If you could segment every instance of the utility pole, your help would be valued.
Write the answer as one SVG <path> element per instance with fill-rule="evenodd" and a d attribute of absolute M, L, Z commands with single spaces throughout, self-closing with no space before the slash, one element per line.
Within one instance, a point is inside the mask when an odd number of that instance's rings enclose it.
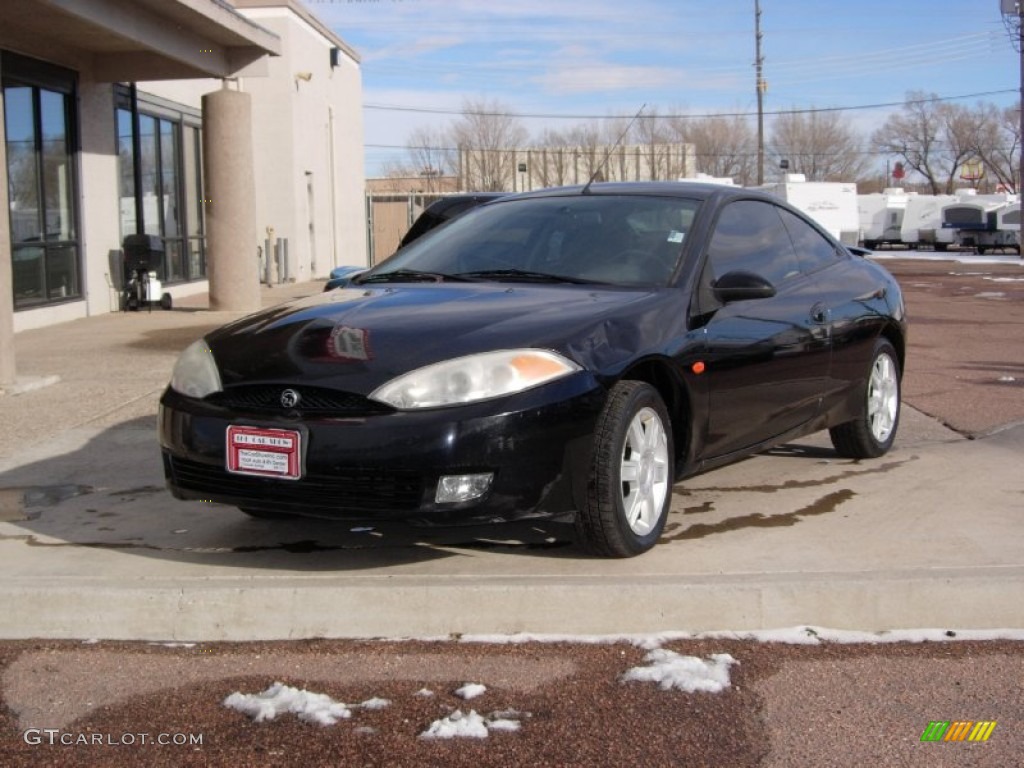
<path fill-rule="evenodd" d="M 1019 122 L 1020 137 L 1024 137 L 1024 0 L 999 0 L 1000 12 L 1012 44 L 1018 53 L 1020 63 Z M 1021 222 L 1018 236 L 1019 254 L 1024 260 L 1024 146 L 1020 150 L 1018 174 L 1016 189 L 1019 199 Z"/>
<path fill-rule="evenodd" d="M 1019 105 L 1020 135 L 1022 139 L 1020 152 L 1018 181 L 1016 189 L 1020 203 L 1020 222 L 1018 232 L 1018 252 L 1021 258 L 1024 259 L 1024 4 L 1018 0 L 1016 4 L 1017 17 L 1016 26 L 1017 38 L 1015 46 L 1019 56 L 1020 64 L 1020 94 Z"/>
<path fill-rule="evenodd" d="M 763 100 L 767 85 L 763 77 L 763 66 L 764 60 L 762 55 L 761 46 L 762 41 L 760 0 L 755 0 L 755 60 L 757 107 L 757 135 L 758 149 L 757 172 L 757 184 L 761 186 L 764 182 L 764 125 Z"/>

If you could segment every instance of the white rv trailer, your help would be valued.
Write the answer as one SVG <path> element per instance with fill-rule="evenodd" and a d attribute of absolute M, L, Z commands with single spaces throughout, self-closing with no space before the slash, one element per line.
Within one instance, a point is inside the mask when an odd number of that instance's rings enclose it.
<path fill-rule="evenodd" d="M 887 188 L 882 193 L 859 194 L 857 198 L 860 228 L 860 240 L 865 248 L 874 249 L 880 245 L 895 245 L 902 244 L 902 225 L 909 198 L 917 193 L 907 192 L 900 188 Z"/>
<path fill-rule="evenodd" d="M 901 241 L 913 248 L 933 248 L 940 251 L 945 250 L 952 241 L 952 231 L 942 229 L 942 210 L 945 205 L 956 203 L 958 199 L 955 195 L 916 195 L 909 198 L 905 207 L 901 229 Z"/>
<path fill-rule="evenodd" d="M 942 213 L 942 225 L 944 229 L 954 231 L 954 241 L 961 247 L 975 248 L 980 255 L 991 249 L 1012 249 L 1020 251 L 1019 234 L 1019 205 L 1017 195 L 1003 194 L 995 195 L 963 195 L 957 202 L 944 206 Z M 1004 221 L 1011 223 L 1016 218 L 1017 231 L 999 228 L 1000 212 Z M 1017 217 L 1012 217 L 1012 208 L 1017 210 Z"/>
<path fill-rule="evenodd" d="M 808 182 L 803 174 L 787 174 L 784 181 L 765 184 L 757 188 L 781 198 L 810 216 L 827 231 L 844 244 L 857 245 L 859 241 L 859 221 L 856 184 L 835 182 Z"/>
<path fill-rule="evenodd" d="M 1019 202 L 1009 204 L 1001 208 L 997 212 L 997 229 L 1016 233 L 1018 252 L 1020 252 L 1021 236 L 1021 210 Z"/>

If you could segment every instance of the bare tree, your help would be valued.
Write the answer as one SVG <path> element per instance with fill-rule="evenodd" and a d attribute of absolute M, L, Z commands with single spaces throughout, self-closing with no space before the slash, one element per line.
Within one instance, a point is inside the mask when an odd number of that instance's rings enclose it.
<path fill-rule="evenodd" d="M 742 117 L 711 116 L 697 119 L 677 118 L 671 119 L 670 126 L 676 140 L 693 144 L 696 156 L 696 171 L 720 178 L 730 178 L 742 186 L 750 186 L 756 174 L 756 138 L 748 120 Z"/>
<path fill-rule="evenodd" d="M 443 130 L 438 130 L 427 127 L 420 127 L 413 130 L 408 139 L 408 167 L 412 172 L 408 175 L 420 177 L 423 181 L 423 190 L 427 192 L 435 192 L 440 190 L 440 177 L 448 175 L 453 175 L 457 166 L 457 157 L 455 152 L 447 145 L 449 141 Z"/>
<path fill-rule="evenodd" d="M 482 191 L 500 191 L 511 190 L 514 182 L 515 164 L 515 150 L 525 144 L 528 134 L 522 124 L 509 107 L 497 102 L 481 99 L 463 101 L 463 116 L 451 126 L 451 140 L 459 151 L 459 174 L 464 188 Z"/>
<path fill-rule="evenodd" d="M 1019 118 L 1020 104 L 1002 109 L 992 104 L 979 104 L 976 111 L 976 132 L 973 143 L 976 154 L 999 186 L 1013 193 L 1018 192 L 1018 183 L 1017 179 L 1020 166 L 1021 139 Z"/>
<path fill-rule="evenodd" d="M 853 181 L 867 171 L 868 163 L 864 155 L 860 136 L 846 122 L 839 112 L 812 111 L 808 112 L 790 112 L 779 115 L 774 121 L 769 149 L 777 161 L 788 160 L 791 171 L 804 174 L 809 181 Z"/>
<path fill-rule="evenodd" d="M 600 171 L 606 155 L 609 143 L 607 126 L 599 120 L 594 120 L 578 124 L 563 133 L 567 141 L 565 148 L 573 154 L 569 160 L 573 183 L 584 183 L 593 177 L 597 181 L 603 181 L 607 176 Z"/>
<path fill-rule="evenodd" d="M 671 179 L 680 177 L 684 172 L 672 156 L 670 150 L 672 129 L 668 121 L 660 116 L 656 107 L 646 110 L 635 122 L 632 129 L 635 143 L 640 146 L 648 167 L 651 179 Z"/>
<path fill-rule="evenodd" d="M 572 171 L 565 148 L 570 146 L 569 140 L 564 132 L 553 129 L 545 129 L 537 143 L 541 151 L 536 170 L 537 177 L 542 187 L 551 187 L 567 185 L 572 182 Z"/>
<path fill-rule="evenodd" d="M 873 134 L 872 142 L 880 151 L 900 157 L 906 166 L 923 176 L 932 194 L 952 193 L 956 182 L 956 173 L 962 164 L 974 156 L 973 121 L 968 110 L 956 105 L 940 102 L 936 95 L 919 92 L 910 92 L 902 110 L 890 116 L 882 127 Z"/>

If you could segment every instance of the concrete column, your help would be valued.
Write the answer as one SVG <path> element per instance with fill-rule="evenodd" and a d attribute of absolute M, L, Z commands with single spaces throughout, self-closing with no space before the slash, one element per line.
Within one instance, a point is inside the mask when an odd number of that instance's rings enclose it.
<path fill-rule="evenodd" d="M 14 335 L 13 324 L 13 276 L 11 247 L 9 189 L 8 183 L 4 107 L 4 101 L 0 93 L 0 390 L 6 385 L 13 385 L 16 375 Z"/>
<path fill-rule="evenodd" d="M 257 254 L 258 233 L 256 228 L 251 96 L 246 93 L 225 89 L 202 96 L 207 260 L 210 310 L 255 311 L 261 307 L 259 270 Z"/>

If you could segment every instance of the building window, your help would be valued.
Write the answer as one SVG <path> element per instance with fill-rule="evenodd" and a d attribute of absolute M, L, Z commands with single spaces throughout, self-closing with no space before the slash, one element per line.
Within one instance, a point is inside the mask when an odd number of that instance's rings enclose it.
<path fill-rule="evenodd" d="M 73 107 L 74 77 L 71 73 L 41 62 L 5 53 L 2 65 L 10 216 L 14 309 L 25 309 L 82 297 L 79 246 L 74 202 L 76 180 L 74 171 L 75 137 Z"/>
<path fill-rule="evenodd" d="M 136 146 L 129 95 L 127 90 L 119 94 L 117 114 L 120 191 L 121 237 L 141 231 L 161 237 L 165 248 L 164 260 L 159 275 L 162 282 L 175 283 L 201 279 L 206 276 L 205 245 L 202 210 L 201 142 L 197 116 L 176 112 L 165 105 L 151 106 L 139 100 L 138 141 Z"/>

